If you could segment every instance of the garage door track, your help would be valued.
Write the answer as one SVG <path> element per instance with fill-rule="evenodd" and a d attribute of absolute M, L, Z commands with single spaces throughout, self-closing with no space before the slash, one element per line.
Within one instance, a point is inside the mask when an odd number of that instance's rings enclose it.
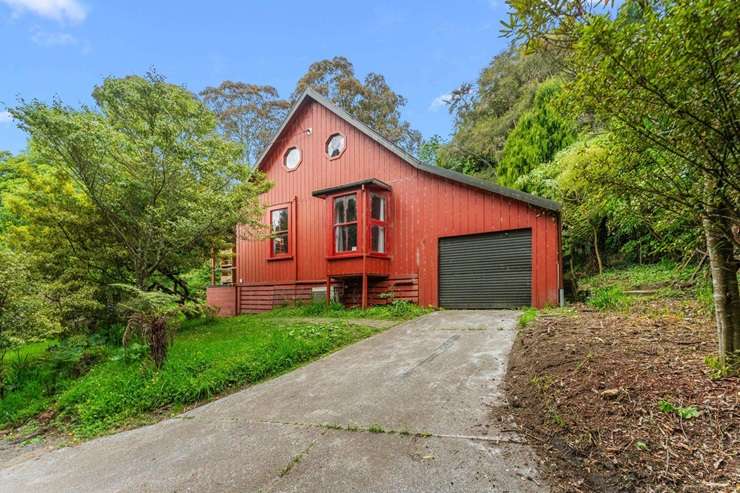
<path fill-rule="evenodd" d="M 501 383 L 515 334 L 517 311 L 441 311 L 404 323 L 280 377 L 246 389 L 165 421 L 3 466 L 0 476 L 3 491 L 64 491 L 87 492 L 122 491 L 265 491 L 328 492 L 541 491 L 545 488 L 536 471 L 536 458 L 511 425 L 490 419 L 491 407 L 503 404 Z"/>

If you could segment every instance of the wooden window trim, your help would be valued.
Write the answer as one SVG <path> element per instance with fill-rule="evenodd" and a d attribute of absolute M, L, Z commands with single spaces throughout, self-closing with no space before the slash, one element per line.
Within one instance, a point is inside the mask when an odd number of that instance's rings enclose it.
<path fill-rule="evenodd" d="M 362 211 L 361 206 L 362 202 L 360 194 L 362 190 L 353 190 L 355 191 L 344 192 L 331 197 L 330 206 L 330 235 L 331 241 L 329 258 L 344 258 L 356 256 L 360 256 L 363 254 L 361 238 L 360 236 L 362 228 L 361 223 Z M 336 227 L 356 225 L 357 237 L 357 249 L 353 251 L 336 251 Z M 351 221 L 340 223 L 335 223 L 335 208 L 336 200 L 351 196 L 355 196 L 356 217 L 355 221 Z"/>
<path fill-rule="evenodd" d="M 342 157 L 347 148 L 347 139 L 345 134 L 337 131 L 338 132 L 332 132 L 326 140 L 324 144 L 324 152 L 327 157 L 330 161 L 336 160 Z M 328 151 L 328 145 L 331 139 L 337 135 L 343 136 L 344 141 L 344 145 L 341 151 L 337 156 L 329 156 Z"/>
<path fill-rule="evenodd" d="M 367 204 L 366 208 L 367 212 L 366 252 L 371 256 L 380 257 L 385 257 L 389 256 L 390 248 L 388 223 L 389 221 L 389 194 L 385 191 L 370 189 L 366 195 Z M 372 249 L 372 227 L 376 225 L 382 227 L 384 232 L 384 252 L 376 251 Z M 384 201 L 384 219 L 380 220 L 372 218 L 372 195 L 382 197 Z"/>
<path fill-rule="evenodd" d="M 267 218 L 269 230 L 268 252 L 267 259 L 269 261 L 288 260 L 293 259 L 294 241 L 294 211 L 293 202 L 284 202 L 286 203 L 275 204 L 269 207 L 267 211 Z M 273 245 L 272 217 L 273 211 L 286 209 L 288 214 L 287 235 L 287 252 L 275 255 Z"/>

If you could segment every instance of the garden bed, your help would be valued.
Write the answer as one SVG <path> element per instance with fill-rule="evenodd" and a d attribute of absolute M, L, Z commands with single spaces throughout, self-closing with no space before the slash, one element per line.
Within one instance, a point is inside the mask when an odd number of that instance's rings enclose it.
<path fill-rule="evenodd" d="M 740 454 L 740 381 L 736 378 L 712 379 L 713 369 L 705 363 L 705 356 L 716 353 L 716 338 L 711 314 L 693 292 L 666 291 L 656 296 L 623 298 L 615 309 L 601 311 L 584 304 L 571 309 L 540 312 L 539 316 L 520 330 L 510 361 L 506 384 L 509 408 L 496 410 L 498 417 L 510 412 L 544 460 L 554 491 L 734 491 L 740 481 L 738 458 Z"/>

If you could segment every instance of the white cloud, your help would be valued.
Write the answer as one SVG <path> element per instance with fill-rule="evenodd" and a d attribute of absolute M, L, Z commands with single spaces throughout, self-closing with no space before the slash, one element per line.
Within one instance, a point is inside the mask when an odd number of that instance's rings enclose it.
<path fill-rule="evenodd" d="M 10 7 L 14 15 L 19 15 L 26 12 L 30 12 L 39 16 L 59 21 L 68 21 L 78 23 L 84 21 L 87 15 L 87 9 L 77 0 L 0 0 L 0 3 L 4 3 Z"/>
<path fill-rule="evenodd" d="M 452 97 L 450 93 L 446 93 L 439 96 L 434 99 L 431 103 L 429 107 L 429 111 L 437 111 L 442 108 L 447 106 Z"/>
<path fill-rule="evenodd" d="M 0 124 L 10 123 L 13 119 L 11 114 L 7 111 L 0 111 Z"/>
<path fill-rule="evenodd" d="M 34 31 L 30 39 L 36 44 L 42 46 L 65 46 L 78 44 L 78 40 L 70 34 L 62 32 L 56 32 Z"/>
<path fill-rule="evenodd" d="M 51 48 L 60 47 L 78 47 L 83 55 L 87 55 L 92 51 L 92 47 L 89 41 L 79 39 L 71 34 L 64 32 L 53 32 L 41 30 L 35 27 L 31 32 L 31 41 L 38 46 Z"/>

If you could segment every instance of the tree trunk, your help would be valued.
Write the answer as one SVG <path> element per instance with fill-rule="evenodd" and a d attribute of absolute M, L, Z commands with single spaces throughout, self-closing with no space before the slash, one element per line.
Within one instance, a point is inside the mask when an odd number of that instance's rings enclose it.
<path fill-rule="evenodd" d="M 703 219 L 703 224 L 706 240 L 712 278 L 714 304 L 719 347 L 720 362 L 723 366 L 730 365 L 734 367 L 738 364 L 736 351 L 740 351 L 740 295 L 737 278 L 738 270 L 740 264 L 734 255 L 734 247 L 728 235 L 732 234 L 729 221 L 710 210 L 708 216 Z"/>
<path fill-rule="evenodd" d="M 599 274 L 603 274 L 603 265 L 600 253 L 599 246 L 599 233 L 598 235 L 599 230 L 597 227 L 593 227 L 593 241 L 594 251 L 597 262 L 598 270 Z"/>

